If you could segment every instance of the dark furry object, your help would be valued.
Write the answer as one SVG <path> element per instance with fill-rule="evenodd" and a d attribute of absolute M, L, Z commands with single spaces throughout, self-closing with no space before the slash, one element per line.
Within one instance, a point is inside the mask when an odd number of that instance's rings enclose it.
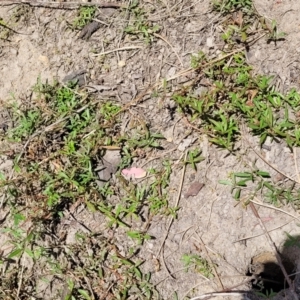
<path fill-rule="evenodd" d="M 84 40 L 88 40 L 94 32 L 95 32 L 99 29 L 101 25 L 100 23 L 96 21 L 92 21 L 92 22 L 84 26 L 79 35 L 79 38 Z"/>

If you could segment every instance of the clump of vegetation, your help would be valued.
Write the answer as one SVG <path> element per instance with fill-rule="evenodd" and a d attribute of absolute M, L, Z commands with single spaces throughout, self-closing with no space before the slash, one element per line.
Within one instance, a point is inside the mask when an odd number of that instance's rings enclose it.
<path fill-rule="evenodd" d="M 184 254 L 182 257 L 182 261 L 187 271 L 190 269 L 194 269 L 198 272 L 202 274 L 204 276 L 208 278 L 212 278 L 213 276 L 212 268 L 208 262 L 208 261 L 198 255 L 192 254 Z"/>
<path fill-rule="evenodd" d="M 132 20 L 129 25 L 124 29 L 125 33 L 135 36 L 144 40 L 146 44 L 149 44 L 153 42 L 155 35 L 155 33 L 158 33 L 161 29 L 159 25 L 154 25 L 149 21 L 147 20 L 146 13 L 144 10 L 139 7 L 137 3 L 130 7 L 130 11 L 132 15 Z"/>
<path fill-rule="evenodd" d="M 72 26 L 76 29 L 81 29 L 86 25 L 92 21 L 95 16 L 97 11 L 97 7 L 95 6 L 81 6 L 78 11 L 78 15 L 74 20 L 72 24 Z"/>
<path fill-rule="evenodd" d="M 213 0 L 212 3 L 214 10 L 222 14 L 227 16 L 226 20 L 221 24 L 220 24 L 223 32 L 221 36 L 224 41 L 231 47 L 233 47 L 237 44 L 241 45 L 242 44 L 248 48 L 250 44 L 254 42 L 259 38 L 267 35 L 268 42 L 274 41 L 275 42 L 285 38 L 285 33 L 277 31 L 277 24 L 275 20 L 269 21 L 259 15 L 255 8 L 252 0 L 244 0 L 240 1 L 232 0 Z M 257 35 L 257 32 L 261 32 L 261 36 Z"/>
<path fill-rule="evenodd" d="M 187 116 L 190 116 L 195 125 L 201 121 L 201 131 L 208 134 L 212 142 L 231 151 L 234 149 L 234 144 L 241 132 L 240 128 L 241 120 L 252 130 L 253 134 L 260 136 L 260 143 L 262 146 L 268 136 L 274 139 L 279 138 L 283 138 L 289 147 L 300 145 L 300 134 L 299 123 L 297 117 L 299 109 L 300 97 L 299 93 L 294 89 L 283 95 L 275 90 L 271 85 L 272 77 L 264 76 L 253 76 L 251 69 L 247 64 L 243 53 L 237 53 L 229 57 L 221 58 L 212 63 L 201 53 L 200 59 L 193 57 L 192 62 L 193 66 L 197 60 L 199 66 L 195 70 L 203 72 L 205 80 L 210 88 L 204 89 L 198 93 L 201 82 L 196 80 L 190 88 L 185 88 L 180 92 L 175 94 L 173 98 L 179 106 L 181 112 Z"/>
<path fill-rule="evenodd" d="M 130 182 L 117 173 L 116 178 L 118 188 L 108 182 L 104 185 L 98 185 L 96 168 L 106 152 L 112 149 L 117 149 L 121 155 L 119 170 L 131 164 L 136 153 L 158 147 L 161 135 L 151 132 L 145 124 L 137 125 L 134 130 L 125 135 L 120 132 L 120 116 L 121 106 L 111 100 L 98 100 L 77 87 L 74 82 L 64 86 L 57 83 L 49 84 L 38 81 L 34 89 L 34 96 L 31 101 L 9 105 L 8 109 L 15 125 L 4 136 L 9 141 L 11 157 L 14 161 L 14 177 L 2 174 L 1 187 L 6 189 L 5 206 L 9 208 L 12 225 L 3 229 L 10 238 L 8 243 L 10 251 L 7 257 L 10 261 L 18 260 L 25 256 L 30 257 L 33 262 L 44 265 L 44 271 L 40 272 L 39 277 L 52 281 L 57 277 L 66 284 L 66 295 L 64 299 L 90 299 L 101 298 L 105 295 L 118 299 L 124 299 L 133 294 L 143 299 L 150 299 L 156 289 L 149 283 L 150 274 L 142 274 L 139 266 L 143 263 L 137 259 L 134 254 L 138 247 L 146 240 L 152 239 L 146 232 L 154 214 L 168 214 L 173 211 L 168 205 L 166 190 L 171 172 L 170 162 L 165 161 L 160 170 L 150 169 L 152 181 L 141 184 Z M 63 248 L 58 245 L 65 243 L 63 235 L 53 239 L 53 234 L 59 234 L 58 227 L 74 207 L 85 205 L 91 214 L 100 213 L 107 219 L 107 227 L 115 228 L 120 227 L 124 229 L 124 236 L 134 241 L 137 246 L 128 250 L 127 256 L 121 255 L 113 239 L 100 232 L 94 232 L 87 228 L 76 233 L 76 243 Z M 31 277 L 25 271 L 22 284 L 29 287 L 29 291 L 22 287 L 22 292 L 33 296 L 36 285 L 31 281 Z M 18 286 L 13 284 L 12 278 L 17 280 L 18 272 L 9 275 L 15 267 L 22 268 L 18 265 L 12 264 L 6 273 L 12 284 L 10 291 L 17 294 Z M 141 217 L 140 213 L 143 206 L 149 206 L 148 226 L 140 227 Z M 117 203 L 113 201 L 114 197 L 120 198 Z M 30 224 L 28 229 L 25 224 Z"/>

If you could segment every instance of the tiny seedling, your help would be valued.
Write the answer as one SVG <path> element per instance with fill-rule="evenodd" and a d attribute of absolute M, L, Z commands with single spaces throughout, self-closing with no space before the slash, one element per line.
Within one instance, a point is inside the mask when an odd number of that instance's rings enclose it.
<path fill-rule="evenodd" d="M 201 156 L 202 151 L 195 149 L 196 150 L 192 150 L 188 151 L 187 157 L 185 161 L 185 164 L 189 164 L 194 168 L 192 169 L 197 170 L 197 168 L 196 164 L 199 163 L 205 159 L 203 156 Z"/>
<path fill-rule="evenodd" d="M 201 67 L 201 63 L 202 64 L 206 62 L 206 58 L 204 53 L 203 51 L 199 51 L 198 53 L 191 56 L 191 61 L 190 63 L 191 67 L 196 69 L 197 68 Z"/>
<path fill-rule="evenodd" d="M 140 214 L 143 206 L 148 205 L 150 209 L 149 221 L 153 214 L 166 213 L 168 210 L 167 191 L 171 169 L 170 163 L 164 162 L 160 171 L 152 172 L 153 181 L 149 184 L 139 185 L 127 182 L 123 177 L 116 174 L 116 180 L 120 179 L 117 188 L 109 182 L 102 186 L 97 185 L 96 163 L 105 155 L 102 147 L 111 146 L 121 148 L 122 158 L 120 168 L 130 165 L 136 152 L 147 151 L 152 147 L 159 147 L 159 140 L 164 137 L 158 133 L 152 133 L 145 124 L 121 136 L 118 115 L 122 107 L 111 101 L 97 101 L 90 95 L 83 93 L 74 82 L 65 87 L 55 82 L 51 84 L 38 81 L 33 89 L 35 97 L 28 105 L 8 105 L 15 127 L 7 132 L 8 141 L 18 142 L 24 150 L 20 153 L 15 152 L 14 165 L 16 180 L 12 182 L 3 173 L 1 186 L 7 188 L 7 200 L 14 226 L 5 227 L 4 231 L 10 238 L 11 248 L 7 258 L 13 260 L 26 255 L 32 258 L 38 264 L 41 259 L 48 275 L 55 276 L 68 273 L 66 280 L 68 288 L 67 299 L 93 299 L 91 291 L 98 292 L 100 280 L 109 284 L 110 277 L 119 272 L 120 281 L 108 292 L 107 297 L 124 299 L 130 293 L 142 293 L 142 299 L 150 299 L 156 292 L 154 287 L 149 283 L 150 277 L 140 272 L 134 247 L 127 253 L 132 259 L 121 258 L 113 239 L 108 242 L 107 238 L 94 239 L 93 233 L 86 234 L 79 231 L 75 235 L 76 243 L 67 249 L 63 247 L 58 249 L 60 260 L 53 259 L 57 255 L 52 252 L 56 242 L 49 239 L 54 245 L 45 247 L 42 238 L 49 233 L 49 224 L 57 224 L 64 219 L 67 208 L 80 202 L 85 204 L 89 212 L 101 214 L 107 219 L 107 227 L 124 229 L 124 237 L 134 243 L 136 248 L 152 237 L 136 223 L 142 219 Z M 31 285 L 30 278 L 25 270 L 23 281 L 26 286 Z M 21 227 L 29 221 L 33 224 L 28 231 Z M 119 203 L 113 201 L 114 197 L 119 197 Z M 105 277 L 99 270 L 103 270 L 105 264 Z M 88 277 L 90 283 L 80 279 Z M 46 274 L 42 273 L 39 277 L 44 278 Z M 72 260 L 72 267 L 67 263 Z M 104 288 L 100 293 L 107 293 Z M 24 293 L 20 290 L 20 297 Z"/>
<path fill-rule="evenodd" d="M 246 12 L 249 12 L 253 10 L 252 4 L 252 0 L 212 0 L 213 8 L 217 11 L 225 13 L 233 12 L 238 10 L 242 10 Z"/>
<path fill-rule="evenodd" d="M 274 298 L 278 293 L 275 292 L 271 289 L 269 292 L 268 290 L 264 293 L 257 291 L 255 291 L 255 294 L 263 298 L 264 299 L 268 299 L 270 300 Z"/>
<path fill-rule="evenodd" d="M 275 184 L 272 182 L 270 174 L 267 172 L 259 170 L 253 171 L 237 172 L 230 174 L 230 180 L 220 180 L 219 183 L 231 186 L 231 192 L 235 200 L 239 200 L 244 199 L 244 203 L 247 204 L 255 197 L 262 196 L 264 200 L 276 206 L 283 204 L 293 203 L 296 204 L 299 200 L 299 190 L 295 189 L 294 185 Z M 245 196 L 242 197 L 243 190 L 247 191 Z M 250 188 L 252 192 L 248 193 Z"/>
<path fill-rule="evenodd" d="M 146 14 L 143 10 L 136 5 L 132 5 L 130 9 L 130 10 L 133 15 L 133 21 L 124 29 L 125 33 L 136 36 L 136 37 L 140 37 L 144 40 L 146 44 L 150 44 L 153 40 L 154 38 L 154 34 L 159 32 L 161 28 L 160 27 L 159 25 L 152 25 L 150 21 L 147 21 Z"/>
<path fill-rule="evenodd" d="M 284 244 L 285 247 L 289 247 L 298 246 L 296 247 L 300 248 L 300 240 L 299 236 L 293 236 L 286 232 L 285 233 L 287 236 L 287 238 Z"/>
<path fill-rule="evenodd" d="M 200 273 L 207 278 L 212 278 L 213 276 L 212 270 L 210 265 L 209 265 L 208 261 L 204 259 L 197 255 L 193 254 L 184 254 L 181 259 L 183 263 L 186 268 L 186 273 L 189 269 L 193 268 L 195 271 Z"/>
<path fill-rule="evenodd" d="M 97 7 L 95 6 L 81 6 L 78 11 L 78 15 L 75 19 L 72 24 L 73 28 L 80 29 L 81 29 L 90 22 L 92 21 L 92 20 L 95 16 L 97 9 Z"/>

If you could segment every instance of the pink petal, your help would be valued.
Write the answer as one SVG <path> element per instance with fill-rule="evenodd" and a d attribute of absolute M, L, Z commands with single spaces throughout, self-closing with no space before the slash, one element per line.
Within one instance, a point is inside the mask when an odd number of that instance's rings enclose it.
<path fill-rule="evenodd" d="M 146 176 L 147 172 L 141 168 L 137 168 L 133 167 L 129 169 L 123 169 L 121 172 L 122 175 L 127 178 L 133 178 L 137 179 L 142 178 Z"/>

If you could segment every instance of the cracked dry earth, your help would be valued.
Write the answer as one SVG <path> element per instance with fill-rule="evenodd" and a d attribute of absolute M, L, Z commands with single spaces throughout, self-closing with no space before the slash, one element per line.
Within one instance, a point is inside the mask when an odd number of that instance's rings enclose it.
<path fill-rule="evenodd" d="M 275 180 L 281 180 L 279 173 L 264 162 L 267 161 L 278 169 L 294 178 L 300 163 L 283 143 L 267 141 L 268 148 L 259 150 L 258 140 L 245 133 L 245 139 L 238 142 L 239 154 L 233 155 L 210 144 L 206 136 L 195 132 L 190 133 L 190 128 L 174 111 L 175 105 L 169 92 L 156 97 L 149 93 L 145 94 L 142 101 L 124 114 L 123 127 L 134 119 L 141 119 L 149 125 L 152 131 L 162 133 L 166 139 L 162 142 L 163 150 L 152 151 L 151 156 L 136 159 L 135 165 L 159 166 L 160 161 L 152 159 L 158 157 L 169 158 L 175 162 L 181 159 L 185 149 L 191 145 L 200 148 L 205 159 L 197 167 L 197 172 L 188 166 L 183 178 L 183 190 L 180 196 L 178 218 L 172 223 L 165 242 L 161 248 L 169 223 L 169 218 L 156 217 L 152 220 L 148 233 L 156 239 L 145 242 L 137 255 L 146 262 L 142 265 L 143 272 L 151 272 L 152 280 L 163 299 L 171 299 L 176 291 L 179 299 L 227 289 L 250 291 L 252 287 L 246 277 L 250 264 L 254 268 L 265 262 L 275 263 L 272 251 L 253 212 L 234 201 L 228 187 L 220 185 L 218 181 L 227 178 L 231 172 L 242 171 L 256 161 L 256 167 L 270 172 Z M 14 17 L 15 30 L 20 33 L 10 33 L 8 37 L 0 39 L 0 100 L 5 101 L 30 99 L 31 89 L 39 76 L 42 81 L 57 79 L 60 83 L 68 75 L 84 70 L 83 83 L 89 89 L 97 92 L 100 97 L 106 98 L 110 97 L 125 105 L 154 83 L 165 78 L 170 78 L 182 70 L 190 67 L 190 55 L 201 50 L 211 56 L 219 51 L 221 30 L 217 13 L 212 12 L 209 0 L 158 1 L 151 0 L 138 3 L 147 13 L 147 19 L 151 24 L 161 26 L 161 31 L 148 46 L 141 38 L 124 34 L 123 30 L 130 21 L 130 16 L 117 9 L 101 9 L 100 13 L 107 22 L 87 40 L 80 40 L 78 32 L 69 30 L 68 22 L 76 17 L 76 10 L 32 7 L 25 5 L 0 6 L 0 17 L 7 22 Z M 258 13 L 268 19 L 277 19 L 279 29 L 287 34 L 285 40 L 269 44 L 262 38 L 250 48 L 246 58 L 257 74 L 274 75 L 274 85 L 283 92 L 293 87 L 299 88 L 300 17 L 300 2 L 296 0 L 263 0 L 254 2 Z M 257 209 L 273 241 L 280 251 L 292 264 L 290 273 L 294 272 L 299 263 L 299 251 L 297 247 L 285 248 L 286 232 L 294 236 L 299 236 L 299 214 L 296 208 L 291 206 L 279 207 L 287 213 L 257 204 Z M 77 219 L 92 231 L 115 236 L 120 251 L 125 253 L 133 245 L 122 234 L 121 230 L 108 230 L 103 216 L 98 213 L 92 217 L 84 206 L 74 213 Z M 196 272 L 183 270 L 182 258 L 183 254 L 196 254 L 210 258 L 222 283 L 216 277 L 208 279 Z M 174 163 L 172 171 L 168 202 L 176 204 L 183 170 Z M 64 227 L 67 233 L 66 243 L 70 244 L 81 227 L 70 222 L 57 227 L 57 233 Z M 43 299 L 57 299 L 55 287 L 49 287 L 38 281 L 36 289 L 43 290 Z M 230 295 L 217 295 L 212 299 L 261 299 L 249 294 L 237 293 Z M 9 172 L 13 163 L 3 154 L 0 168 Z M 191 78 L 185 76 L 171 81 L 172 91 Z M 288 289 L 278 294 L 274 299 L 292 299 Z M 201 183 L 200 191 L 193 193 L 188 190 L 193 182 Z M 5 242 L 8 237 L 1 233 L 1 251 L 5 254 Z M 35 272 L 35 266 L 27 262 L 26 267 Z M 265 160 L 261 159 L 252 149 L 256 149 Z M 8 212 L 0 211 L 1 219 Z M 16 9 L 20 12 L 18 17 L 14 16 Z M 108 52 L 105 56 L 96 53 Z M 254 269 L 253 274 L 260 272 Z M 162 267 L 157 267 L 158 261 Z"/>

